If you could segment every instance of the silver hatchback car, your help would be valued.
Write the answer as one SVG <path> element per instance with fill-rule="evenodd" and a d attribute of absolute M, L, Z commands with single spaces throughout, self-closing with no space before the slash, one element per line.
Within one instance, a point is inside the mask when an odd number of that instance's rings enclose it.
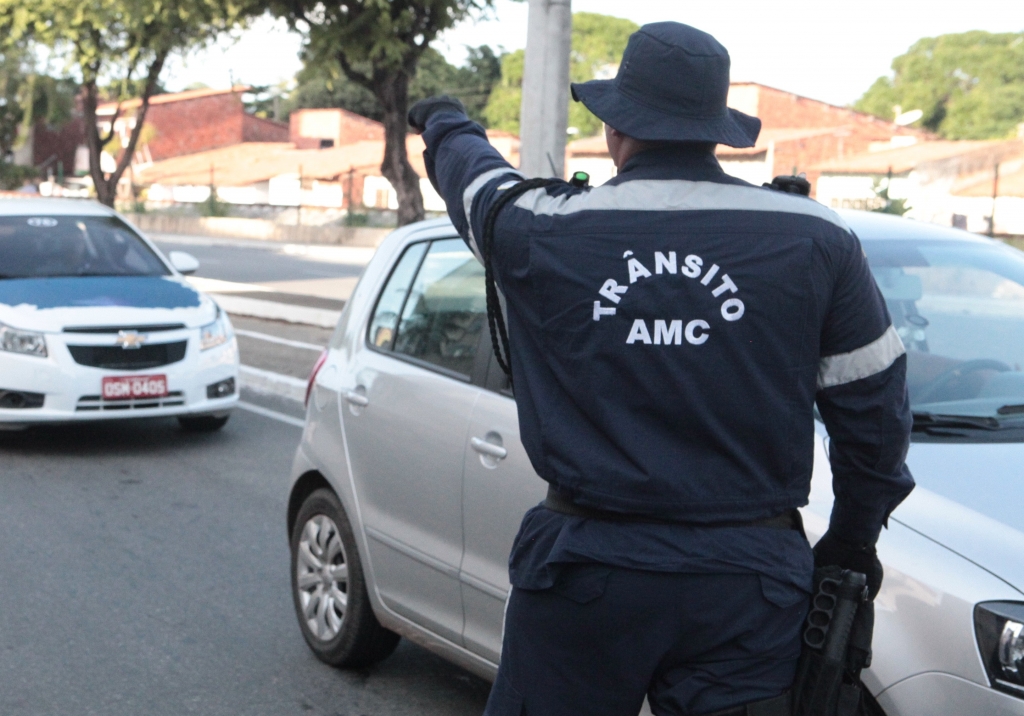
<path fill-rule="evenodd" d="M 520 442 L 515 401 L 492 355 L 486 323 L 483 269 L 445 220 L 408 226 L 389 235 L 366 270 L 311 380 L 305 430 L 294 461 L 287 519 L 291 548 L 294 604 L 304 638 L 320 660 L 339 666 L 365 665 L 383 659 L 405 637 L 486 678 L 494 677 L 500 651 L 504 606 L 508 591 L 507 558 L 523 513 L 543 499 L 547 486 L 534 472 Z M 889 716 L 1024 713 L 1024 253 L 969 233 L 882 215 L 849 212 L 843 215 L 859 236 L 908 354 L 908 381 L 916 423 L 908 462 L 920 486 L 892 517 L 878 545 L 887 576 L 877 600 L 874 662 L 863 678 Z M 827 432 L 818 421 L 812 493 L 803 517 L 812 542 L 825 531 L 832 504 Z"/>

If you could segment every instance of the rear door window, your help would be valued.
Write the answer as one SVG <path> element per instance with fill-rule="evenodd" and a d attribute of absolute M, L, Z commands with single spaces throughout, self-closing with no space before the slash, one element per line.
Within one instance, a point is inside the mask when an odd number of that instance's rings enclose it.
<path fill-rule="evenodd" d="M 443 239 L 410 247 L 397 265 L 382 293 L 370 327 L 369 342 L 376 348 L 431 365 L 468 379 L 472 374 L 486 321 L 486 304 L 483 268 L 461 239 Z"/>
<path fill-rule="evenodd" d="M 368 340 L 375 348 L 388 351 L 392 349 L 399 318 L 413 277 L 419 267 L 429 242 L 421 242 L 409 246 L 395 267 L 386 285 L 379 298 L 369 330 Z"/>
<path fill-rule="evenodd" d="M 395 352 L 427 362 L 467 377 L 471 374 L 486 317 L 486 302 L 484 286 L 484 269 L 460 238 L 433 242 L 423 261 L 404 306 L 394 347 Z"/>

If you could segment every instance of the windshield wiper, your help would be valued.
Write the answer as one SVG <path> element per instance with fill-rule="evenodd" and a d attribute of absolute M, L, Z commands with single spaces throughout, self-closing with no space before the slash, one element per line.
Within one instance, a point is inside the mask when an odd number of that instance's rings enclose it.
<path fill-rule="evenodd" d="M 961 415 L 945 415 L 914 411 L 913 416 L 913 431 L 927 431 L 933 428 L 971 429 L 986 430 L 999 430 L 1002 426 L 999 420 L 993 417 Z"/>
<path fill-rule="evenodd" d="M 1000 415 L 1020 415 L 1024 414 L 1024 404 L 1010 404 L 1000 407 L 996 412 Z"/>

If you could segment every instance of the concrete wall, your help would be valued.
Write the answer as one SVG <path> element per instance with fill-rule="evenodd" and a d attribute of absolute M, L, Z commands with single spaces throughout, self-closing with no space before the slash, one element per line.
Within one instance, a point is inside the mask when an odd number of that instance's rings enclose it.
<path fill-rule="evenodd" d="M 144 233 L 152 233 L 235 238 L 293 243 L 326 244 L 376 247 L 392 229 L 333 226 L 294 226 L 280 225 L 268 220 L 227 217 L 194 217 L 157 214 L 126 214 L 127 218 Z"/>
<path fill-rule="evenodd" d="M 381 123 L 343 109 L 332 108 L 330 109 L 307 109 L 297 110 L 291 113 L 289 123 L 289 140 L 300 149 L 319 149 L 321 140 L 331 140 L 334 146 L 341 146 L 367 140 L 384 141 L 384 131 Z"/>

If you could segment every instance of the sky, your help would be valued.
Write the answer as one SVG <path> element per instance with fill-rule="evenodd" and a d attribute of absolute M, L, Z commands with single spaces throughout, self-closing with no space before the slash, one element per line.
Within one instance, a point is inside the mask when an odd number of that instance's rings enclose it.
<path fill-rule="evenodd" d="M 639 24 L 665 20 L 684 22 L 714 35 L 731 52 L 733 81 L 754 81 L 842 106 L 854 102 L 879 76 L 889 74 L 892 60 L 920 38 L 975 29 L 997 32 L 1024 31 L 1024 3 L 1017 0 L 789 0 L 780 3 L 757 0 L 572 0 L 573 11 L 593 12 L 627 18 Z M 235 83 L 270 85 L 289 80 L 302 65 L 298 57 L 302 39 L 279 21 L 264 17 L 234 40 L 226 40 L 184 59 L 174 59 L 164 77 L 165 85 L 173 91 L 197 82 L 220 88 Z M 486 44 L 511 51 L 526 46 L 527 3 L 497 0 L 489 17 L 462 23 L 433 43 L 454 64 L 462 64 L 466 46 Z"/>

